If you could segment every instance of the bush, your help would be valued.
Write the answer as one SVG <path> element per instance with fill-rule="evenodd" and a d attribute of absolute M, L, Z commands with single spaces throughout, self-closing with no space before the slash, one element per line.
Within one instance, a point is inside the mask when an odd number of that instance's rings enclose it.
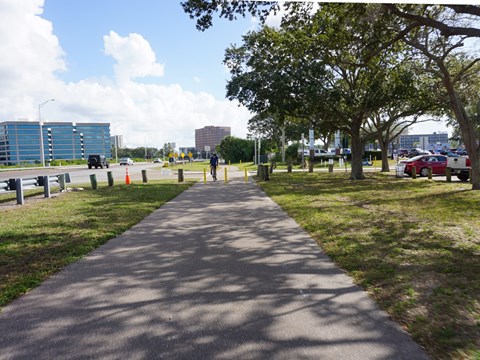
<path fill-rule="evenodd" d="M 299 143 L 294 143 L 292 144 L 286 148 L 285 155 L 287 163 L 290 163 L 295 164 L 299 163 L 298 153 L 299 147 L 300 146 Z"/>

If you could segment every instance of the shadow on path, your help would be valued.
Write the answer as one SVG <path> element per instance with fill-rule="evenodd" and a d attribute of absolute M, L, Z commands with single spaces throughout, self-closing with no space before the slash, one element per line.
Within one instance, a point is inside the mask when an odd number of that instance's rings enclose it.
<path fill-rule="evenodd" d="M 0 315 L 0 359 L 306 359 L 427 359 L 425 353 L 356 286 L 320 252 L 315 242 L 302 231 L 281 209 L 253 184 L 211 182 L 197 184 L 129 230 L 48 280 L 41 286 L 6 307 Z"/>

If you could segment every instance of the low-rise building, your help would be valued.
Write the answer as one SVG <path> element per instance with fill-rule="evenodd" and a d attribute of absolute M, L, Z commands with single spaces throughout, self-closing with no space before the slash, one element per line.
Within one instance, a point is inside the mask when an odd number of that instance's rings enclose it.
<path fill-rule="evenodd" d="M 0 123 L 0 165 L 11 165 L 25 163 L 41 163 L 41 151 L 43 150 L 44 158 L 46 163 L 53 160 L 62 160 L 85 159 L 91 154 L 102 154 L 110 158 L 111 153 L 110 136 L 110 123 L 81 123 L 59 122 L 47 122 L 43 123 L 26 121 L 8 121 Z M 44 148 L 41 150 L 42 142 Z"/>

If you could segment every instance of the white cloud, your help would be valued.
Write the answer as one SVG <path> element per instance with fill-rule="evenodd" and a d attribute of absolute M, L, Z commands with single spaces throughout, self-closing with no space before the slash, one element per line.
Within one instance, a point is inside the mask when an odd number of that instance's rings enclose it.
<path fill-rule="evenodd" d="M 54 73 L 67 69 L 63 58 L 64 54 L 57 38 L 52 32 L 52 23 L 41 18 L 43 2 L 42 0 L 19 1 L 15 0 L 0 0 L 0 120 L 12 113 L 19 117 L 27 117 L 32 110 L 31 103 L 40 98 L 44 100 L 42 95 L 51 91 L 58 84 Z"/>
<path fill-rule="evenodd" d="M 117 62 L 114 66 L 115 75 L 119 85 L 132 79 L 150 76 L 163 76 L 164 72 L 164 66 L 155 62 L 156 56 L 149 43 L 141 35 L 134 33 L 128 35 L 128 37 L 122 37 L 113 31 L 110 31 L 109 35 L 104 35 L 104 41 L 105 53 L 112 56 Z"/>
<path fill-rule="evenodd" d="M 164 66 L 156 62 L 156 56 L 148 41 L 138 34 L 133 34 L 123 37 L 112 31 L 104 37 L 104 52 L 115 59 L 115 78 L 86 79 L 76 82 L 66 83 L 58 78 L 58 72 L 67 70 L 64 54 L 57 37 L 53 32 L 52 23 L 42 18 L 43 0 L 0 0 L 0 78 L 0 122 L 21 118 L 38 119 L 38 105 L 51 97 L 57 100 L 42 108 L 42 118 L 52 121 L 87 122 L 110 122 L 112 133 L 124 135 L 126 145 L 132 147 L 145 145 L 159 147 L 165 142 L 175 142 L 180 146 L 194 146 L 194 129 L 210 125 L 231 126 L 233 136 L 245 137 L 247 121 L 252 116 L 246 109 L 233 102 L 215 99 L 212 95 L 204 93 L 194 93 L 183 90 L 179 84 L 164 85 L 139 83 L 134 79 L 163 76 Z"/>

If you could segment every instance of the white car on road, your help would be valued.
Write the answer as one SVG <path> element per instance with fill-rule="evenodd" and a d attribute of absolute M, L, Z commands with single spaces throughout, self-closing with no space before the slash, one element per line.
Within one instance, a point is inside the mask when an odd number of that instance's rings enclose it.
<path fill-rule="evenodd" d="M 125 158 L 121 158 L 119 162 L 119 165 L 133 165 L 133 163 L 134 163 L 132 159 L 127 157 L 123 157 Z"/>

